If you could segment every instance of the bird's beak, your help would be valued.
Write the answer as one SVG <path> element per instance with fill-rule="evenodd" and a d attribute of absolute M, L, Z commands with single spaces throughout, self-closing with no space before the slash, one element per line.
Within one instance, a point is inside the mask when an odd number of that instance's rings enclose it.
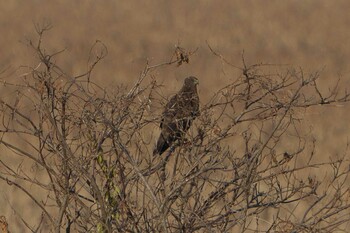
<path fill-rule="evenodd" d="M 198 85 L 199 84 L 199 80 L 197 78 L 194 83 L 196 84 L 194 85 Z"/>

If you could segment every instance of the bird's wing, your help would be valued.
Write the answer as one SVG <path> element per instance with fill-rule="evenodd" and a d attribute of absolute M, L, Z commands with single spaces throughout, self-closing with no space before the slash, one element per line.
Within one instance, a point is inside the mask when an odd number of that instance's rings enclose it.
<path fill-rule="evenodd" d="M 166 105 L 162 115 L 162 119 L 160 124 L 160 128 L 163 128 L 163 123 L 172 121 L 176 114 L 177 107 L 179 103 L 178 102 L 178 96 L 177 94 L 173 96 L 172 97 Z"/>

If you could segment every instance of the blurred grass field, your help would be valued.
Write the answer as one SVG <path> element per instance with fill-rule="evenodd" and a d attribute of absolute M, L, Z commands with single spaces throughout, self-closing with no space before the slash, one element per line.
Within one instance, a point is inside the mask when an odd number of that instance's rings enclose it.
<path fill-rule="evenodd" d="M 239 74 L 239 70 L 224 64 L 210 52 L 207 43 L 215 50 L 236 66 L 242 66 L 242 51 L 248 64 L 261 63 L 282 64 L 294 67 L 301 67 L 307 73 L 321 70 L 322 90 L 327 91 L 341 76 L 341 87 L 346 88 L 350 83 L 350 69 L 348 65 L 350 58 L 350 16 L 349 12 L 350 2 L 345 0 L 331 1 L 306 0 L 302 1 L 172 1 L 114 1 L 110 0 L 96 1 L 72 1 L 64 0 L 47 2 L 36 0 L 26 1 L 13 0 L 0 2 L 0 77 L 4 78 L 19 74 L 17 68 L 22 65 L 35 65 L 37 61 L 30 50 L 25 44 L 28 38 L 35 39 L 34 24 L 46 20 L 52 22 L 53 28 L 45 37 L 44 42 L 45 46 L 53 51 L 66 50 L 57 60 L 58 64 L 69 73 L 76 75 L 83 72 L 86 68 L 90 46 L 98 39 L 107 45 L 109 54 L 96 69 L 93 74 L 93 79 L 101 85 L 109 88 L 122 84 L 129 85 L 136 79 L 148 60 L 151 65 L 170 60 L 176 44 L 189 50 L 199 49 L 191 58 L 190 63 L 185 65 L 157 70 L 153 75 L 159 82 L 164 84 L 164 95 L 169 95 L 177 91 L 186 76 L 195 75 L 200 79 L 199 91 L 203 104 L 219 88 L 225 85 Z M 326 159 L 344 152 L 350 130 L 348 122 L 349 106 L 345 105 L 309 109 L 305 115 L 305 128 L 311 131 L 316 140 L 317 152 L 320 159 Z M 31 212 L 26 201 L 22 201 L 21 196 L 11 195 L 14 188 L 0 182 L 0 215 L 5 215 L 9 222 L 16 221 L 8 200 L 17 208 L 22 206 L 24 215 Z M 2 95 L 6 95 L 6 89 L 2 88 Z"/>

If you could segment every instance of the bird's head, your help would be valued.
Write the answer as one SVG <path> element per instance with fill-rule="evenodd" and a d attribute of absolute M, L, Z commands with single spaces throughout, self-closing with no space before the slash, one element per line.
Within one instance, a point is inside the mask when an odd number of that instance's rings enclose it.
<path fill-rule="evenodd" d="M 192 87 L 190 86 L 195 86 L 199 84 L 199 80 L 195 77 L 193 76 L 189 76 L 191 77 L 187 77 L 184 82 L 184 85 L 187 86 Z"/>

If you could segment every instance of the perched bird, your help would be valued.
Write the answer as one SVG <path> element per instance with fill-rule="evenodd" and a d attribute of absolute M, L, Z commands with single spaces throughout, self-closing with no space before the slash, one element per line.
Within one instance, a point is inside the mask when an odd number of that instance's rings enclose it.
<path fill-rule="evenodd" d="M 184 135 L 191 125 L 193 120 L 199 115 L 199 97 L 197 91 L 197 86 L 199 83 L 198 79 L 192 76 L 185 79 L 183 86 L 179 92 L 171 98 L 165 107 L 165 109 L 162 115 L 162 119 L 160 124 L 161 132 L 155 148 L 153 152 L 153 155 L 159 154 L 160 155 L 170 147 L 177 140 L 181 139 Z"/>

